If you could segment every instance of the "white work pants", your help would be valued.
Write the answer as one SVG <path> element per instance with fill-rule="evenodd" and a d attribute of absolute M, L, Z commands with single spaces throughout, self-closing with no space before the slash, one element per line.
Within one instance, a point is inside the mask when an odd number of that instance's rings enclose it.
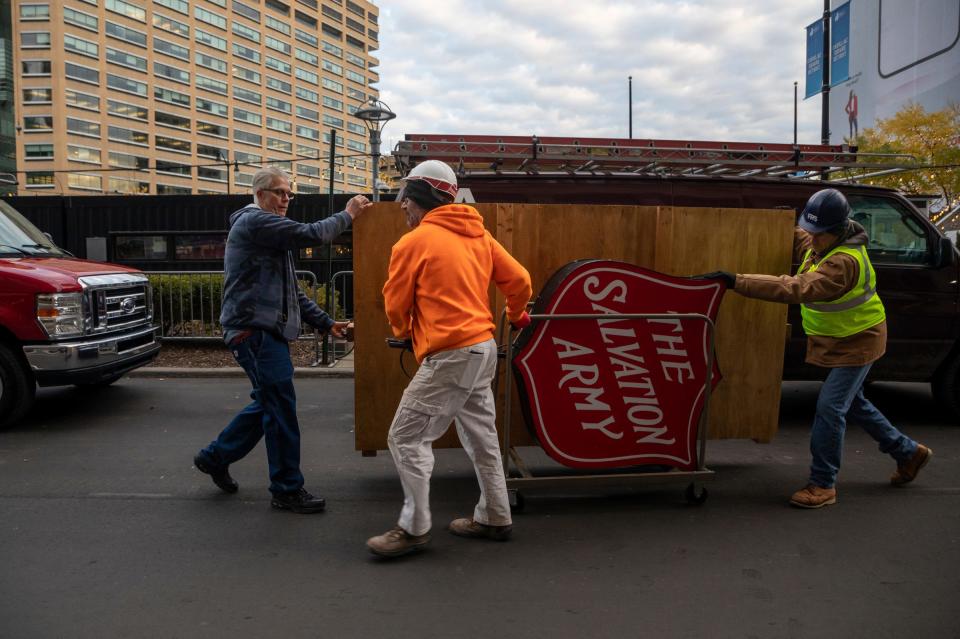
<path fill-rule="evenodd" d="M 493 339 L 467 347 L 435 353 L 425 359 L 405 391 L 390 428 L 388 442 L 404 489 L 404 502 L 398 525 L 411 535 L 422 535 L 429 531 L 432 523 L 429 505 L 429 483 L 434 464 L 432 444 L 447 431 L 451 422 L 455 420 L 461 444 L 473 463 L 480 484 L 481 494 L 473 515 L 474 520 L 483 524 L 500 526 L 512 523 L 495 422 L 495 406 L 491 384 L 496 367 L 497 347 Z"/>

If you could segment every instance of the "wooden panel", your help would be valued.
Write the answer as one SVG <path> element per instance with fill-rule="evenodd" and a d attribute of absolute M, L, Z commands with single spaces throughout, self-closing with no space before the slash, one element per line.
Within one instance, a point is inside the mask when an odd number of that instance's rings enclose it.
<path fill-rule="evenodd" d="M 747 438 L 769 442 L 777 430 L 785 338 L 787 306 L 749 299 L 728 291 L 723 299 L 717 321 L 717 355 L 723 378 L 711 400 L 709 437 L 714 438 Z M 655 259 L 651 267 L 661 272 L 684 276 L 719 270 L 735 273 L 787 273 L 791 265 L 792 233 L 794 221 L 793 211 L 695 208 L 690 210 L 662 207 L 659 216 Z"/>
<path fill-rule="evenodd" d="M 573 260 L 594 258 L 619 259 L 675 275 L 691 275 L 720 269 L 735 272 L 785 273 L 789 269 L 793 219 L 792 212 L 724 209 L 683 209 L 625 206 L 509 204 L 477 204 L 488 229 L 530 271 L 535 296 L 555 270 Z M 356 450 L 385 450 L 386 435 L 407 380 L 399 365 L 399 351 L 385 347 L 384 339 L 391 336 L 381 295 L 392 245 L 407 229 L 397 203 L 381 203 L 359 219 L 354 231 L 354 288 L 356 325 L 355 376 Z M 723 301 L 718 322 L 718 356 L 724 380 L 715 393 L 710 416 L 710 436 L 716 438 L 750 438 L 767 442 L 776 432 L 787 306 L 754 301 L 729 293 Z M 514 387 L 511 444 L 528 445 L 533 443 L 522 420 L 518 398 Z M 492 286 L 491 297 L 498 321 L 505 302 Z M 453 429 L 435 445 L 441 447 L 458 445 Z M 405 368 L 412 375 L 417 365 L 409 352 L 404 357 Z M 498 415 L 502 416 L 502 401 L 498 395 Z"/>

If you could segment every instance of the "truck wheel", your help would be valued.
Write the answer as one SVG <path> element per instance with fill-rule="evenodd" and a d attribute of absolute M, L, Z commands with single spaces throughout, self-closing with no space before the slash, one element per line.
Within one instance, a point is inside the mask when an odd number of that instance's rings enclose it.
<path fill-rule="evenodd" d="M 948 411 L 956 418 L 960 418 L 960 354 L 955 354 L 951 359 L 944 363 L 934 376 L 931 386 L 935 400 L 939 405 Z"/>
<path fill-rule="evenodd" d="M 11 426 L 23 416 L 32 404 L 36 390 L 35 382 L 22 362 L 13 351 L 6 344 L 0 344 L 0 428 Z"/>

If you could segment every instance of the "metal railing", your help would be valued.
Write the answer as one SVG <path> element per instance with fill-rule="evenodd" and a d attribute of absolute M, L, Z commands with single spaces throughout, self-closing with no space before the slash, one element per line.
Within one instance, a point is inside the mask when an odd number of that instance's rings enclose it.
<path fill-rule="evenodd" d="M 333 294 L 333 301 L 339 301 L 330 316 L 337 322 L 353 320 L 352 314 L 353 270 L 334 273 L 329 284 L 329 289 Z M 322 366 L 332 366 L 352 352 L 353 348 L 351 343 L 334 341 L 329 334 L 323 336 L 322 354 L 318 361 Z"/>
<path fill-rule="evenodd" d="M 223 297 L 224 271 L 153 271 L 144 273 L 150 278 L 153 287 L 154 319 L 160 326 L 160 339 L 175 341 L 206 341 L 223 340 L 223 330 L 219 318 Z M 316 275 L 309 271 L 297 270 L 296 275 L 299 284 L 313 295 L 307 295 L 322 307 L 320 292 Z M 313 340 L 315 348 L 315 361 L 319 363 L 321 338 L 318 331 L 305 324 L 301 330 L 300 340 Z"/>

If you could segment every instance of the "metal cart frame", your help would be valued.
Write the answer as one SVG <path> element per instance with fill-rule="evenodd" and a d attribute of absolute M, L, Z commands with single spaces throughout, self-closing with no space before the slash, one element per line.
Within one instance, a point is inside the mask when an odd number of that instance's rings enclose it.
<path fill-rule="evenodd" d="M 531 320 L 570 321 L 625 319 L 690 319 L 706 322 L 708 330 L 708 347 L 704 402 L 697 428 L 696 468 L 690 471 L 674 470 L 663 472 L 615 472 L 535 476 L 529 469 L 518 450 L 510 444 L 512 413 L 512 368 L 514 331 L 512 327 L 508 330 L 505 346 L 506 363 L 503 432 L 504 439 L 503 466 L 511 507 L 515 510 L 522 510 L 525 502 L 520 489 L 524 487 L 557 488 L 588 484 L 598 487 L 609 486 L 621 487 L 635 483 L 650 485 L 688 482 L 684 497 L 691 504 L 702 504 L 709 495 L 702 483 L 712 479 L 714 472 L 705 466 L 705 452 L 714 362 L 715 334 L 715 323 L 706 315 L 700 314 L 660 313 L 656 314 L 638 313 L 614 314 L 598 313 L 594 314 L 530 314 Z M 502 337 L 504 325 L 508 325 L 504 311 L 500 332 Z M 511 461 L 519 476 L 511 477 Z"/>

